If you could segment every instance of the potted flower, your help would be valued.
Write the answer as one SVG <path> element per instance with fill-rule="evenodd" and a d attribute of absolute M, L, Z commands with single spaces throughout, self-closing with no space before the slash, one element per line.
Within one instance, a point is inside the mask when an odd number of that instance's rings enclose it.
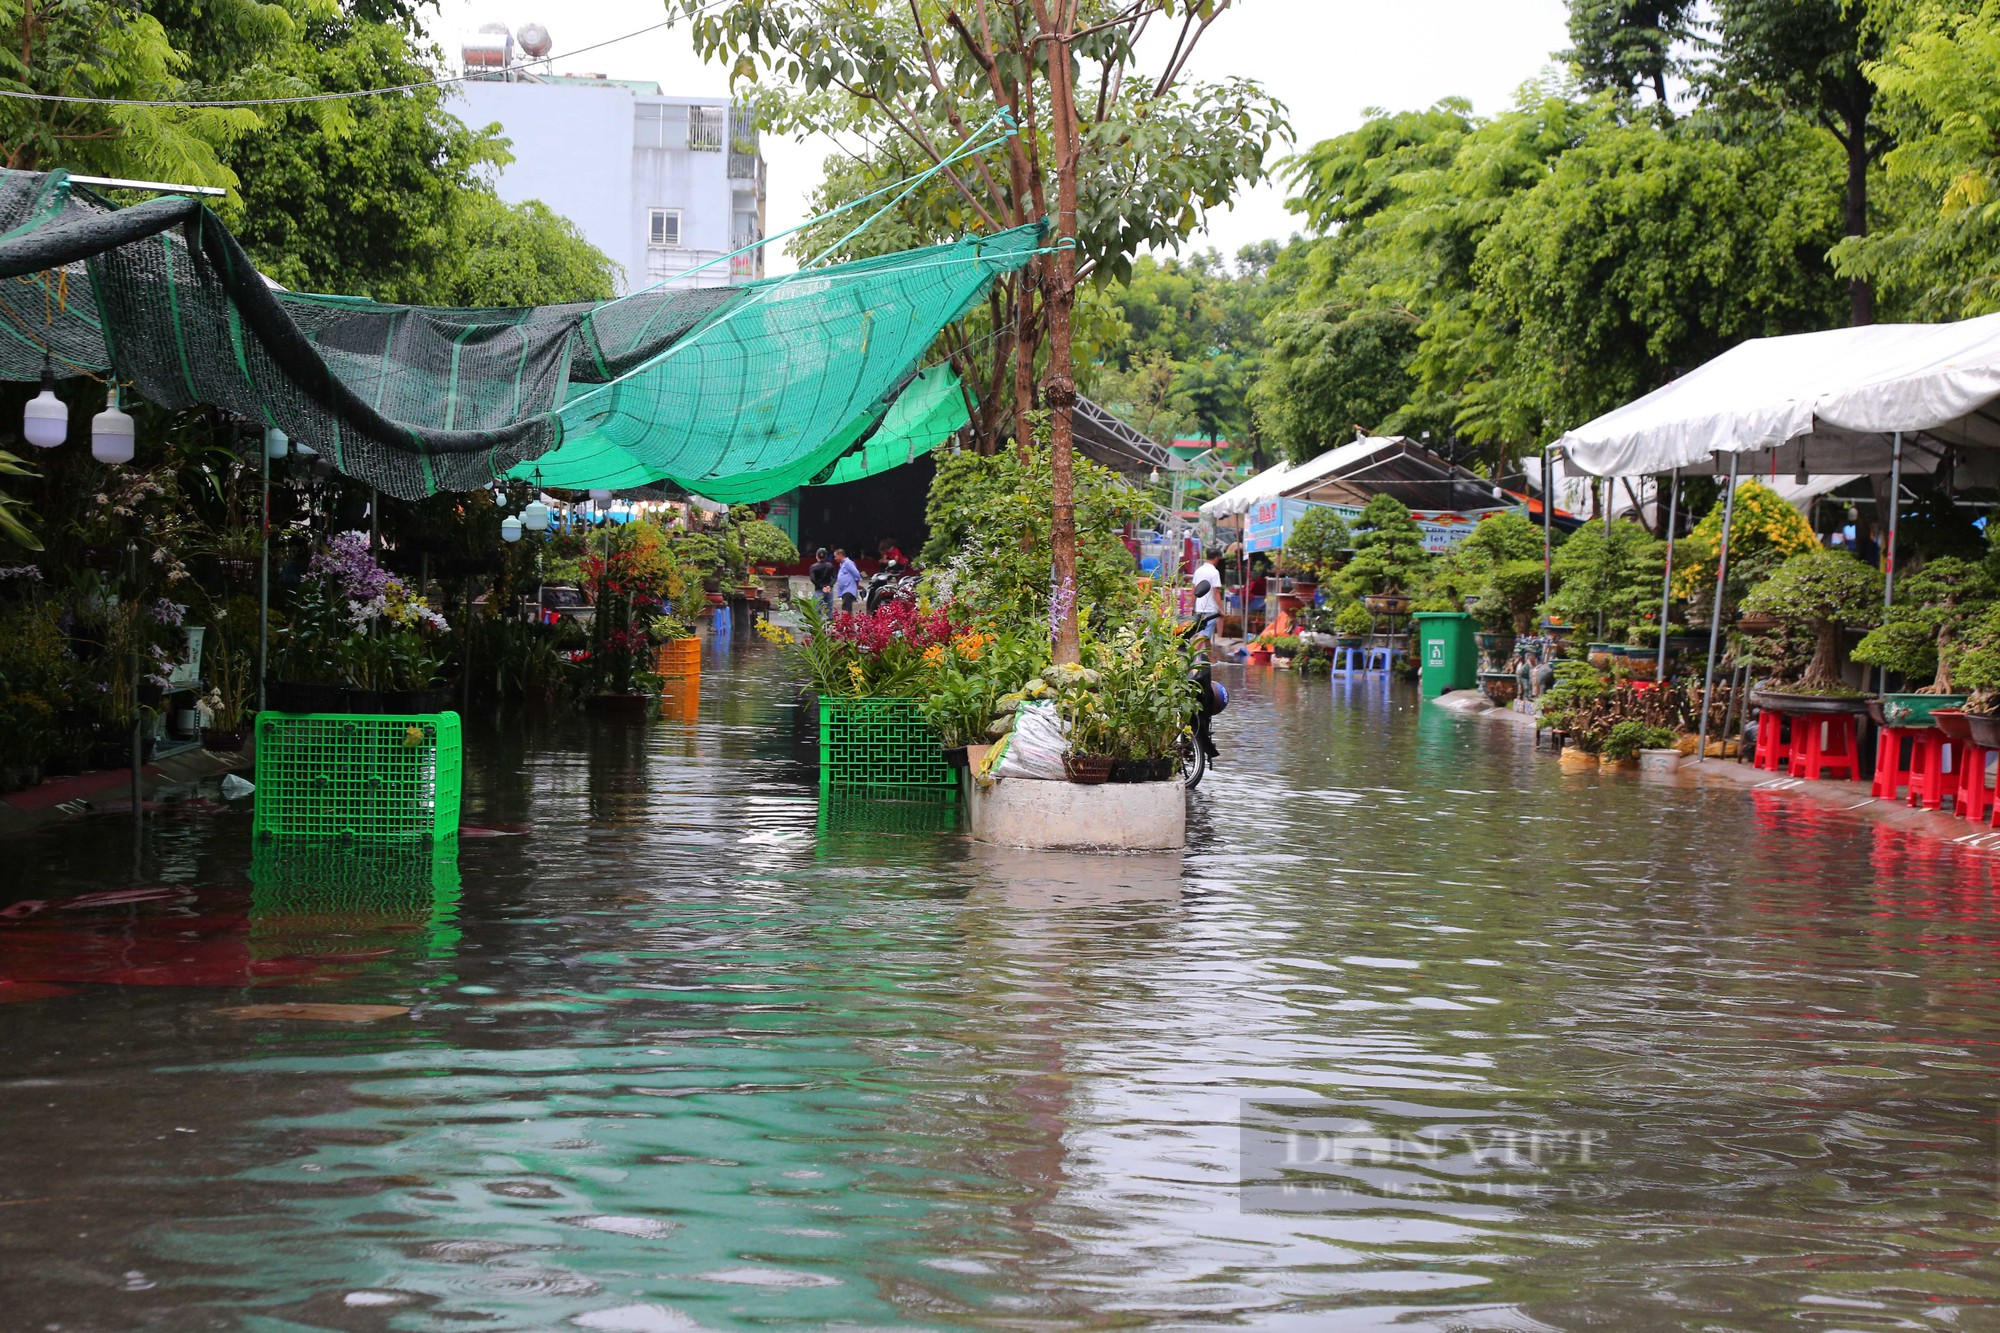
<path fill-rule="evenodd" d="M 1884 725 L 1923 726 L 1933 710 L 1948 709 L 1966 702 L 1967 694 L 1956 691 L 1953 673 L 1959 642 L 1997 594 L 1993 581 L 1980 565 L 1949 556 L 1934 558 L 1900 583 L 1885 622 L 1864 636 L 1851 654 L 1856 661 L 1898 673 L 1911 683 L 1929 676 L 1929 683 L 1904 693 L 1883 693 L 1880 705 Z"/>
<path fill-rule="evenodd" d="M 1848 624 L 1870 622 L 1879 612 L 1884 576 L 1844 550 L 1817 548 L 1782 561 L 1766 580 L 1744 599 L 1743 608 L 1748 614 L 1773 616 L 1780 628 L 1812 642 L 1811 655 L 1794 679 L 1779 678 L 1780 689 L 1764 687 L 1757 698 L 1763 705 L 1794 712 L 1861 711 L 1863 692 L 1846 683 L 1840 676 L 1841 639 Z"/>
<path fill-rule="evenodd" d="M 1601 760 L 1606 767 L 1640 768 L 1642 755 L 1657 752 L 1671 753 L 1678 759 L 1678 751 L 1671 748 L 1677 736 L 1670 728 L 1651 725 L 1637 719 L 1628 718 L 1611 726 L 1604 738 L 1601 751 Z"/>

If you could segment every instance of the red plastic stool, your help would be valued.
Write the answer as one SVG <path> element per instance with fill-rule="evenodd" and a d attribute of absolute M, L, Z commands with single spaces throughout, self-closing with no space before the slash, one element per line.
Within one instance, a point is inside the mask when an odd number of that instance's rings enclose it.
<path fill-rule="evenodd" d="M 1995 790 L 1987 781 L 1988 756 L 1994 754 L 1994 750 L 1968 743 L 1961 747 L 1962 752 L 1958 759 L 1960 769 L 1958 790 L 1954 798 L 1954 811 L 1975 822 L 1985 820 L 1994 805 Z"/>
<path fill-rule="evenodd" d="M 1871 794 L 1877 798 L 1893 800 L 1901 797 L 1911 775 L 1910 763 L 1905 757 L 1905 743 L 1914 741 L 1919 734 L 1934 728 L 1907 728 L 1885 726 L 1879 729 L 1876 762 Z"/>
<path fill-rule="evenodd" d="M 1786 733 L 1789 715 L 1770 708 L 1760 708 L 1753 767 L 1782 773 L 1788 771 L 1791 759 L 1791 739 Z"/>
<path fill-rule="evenodd" d="M 1802 715 L 1794 718 L 1789 771 L 1791 776 L 1817 780 L 1827 778 L 1855 778 L 1859 776 L 1858 757 L 1858 718 L 1851 713 L 1826 716 Z"/>
<path fill-rule="evenodd" d="M 1952 762 L 1958 748 L 1957 744 L 1936 728 L 1918 729 L 1912 737 L 1909 777 L 1909 805 L 1933 810 L 1941 809 L 1944 796 L 1951 793 L 1958 766 Z"/>

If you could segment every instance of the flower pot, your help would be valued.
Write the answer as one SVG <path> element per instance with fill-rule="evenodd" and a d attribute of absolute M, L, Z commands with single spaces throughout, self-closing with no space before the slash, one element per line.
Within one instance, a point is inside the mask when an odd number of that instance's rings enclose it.
<path fill-rule="evenodd" d="M 1552 645 L 1558 647 L 1568 643 L 1574 634 L 1574 627 L 1549 617 L 1541 622 L 1541 629 L 1544 636 L 1550 640 Z"/>
<path fill-rule="evenodd" d="M 1619 646 L 1606 643 L 1589 643 L 1586 648 L 1589 665 L 1601 671 L 1611 671 L 1615 665 L 1623 660 Z"/>
<path fill-rule="evenodd" d="M 1915 728 L 1929 725 L 1934 710 L 1959 708 L 1970 697 L 1965 694 L 1930 694 L 1905 692 L 1883 694 L 1879 699 L 1870 701 L 1869 714 L 1880 725 Z"/>
<path fill-rule="evenodd" d="M 1502 671 L 1484 671 L 1479 674 L 1480 688 L 1490 702 L 1499 707 L 1506 707 L 1512 704 L 1519 695 L 1520 685 L 1519 679 L 1514 673 Z"/>
<path fill-rule="evenodd" d="M 1340 635 L 1336 637 L 1334 646 L 1340 649 L 1357 650 L 1364 648 L 1366 644 L 1366 635 Z"/>
<path fill-rule="evenodd" d="M 1734 627 L 1739 633 L 1752 636 L 1764 636 L 1778 628 L 1779 622 L 1773 617 L 1765 615 L 1740 616 Z"/>
<path fill-rule="evenodd" d="M 1848 713 L 1861 713 L 1867 711 L 1866 697 L 1793 694 L 1775 691 L 1757 690 L 1750 694 L 1750 703 L 1753 708 L 1796 714 L 1834 715 Z"/>
<path fill-rule="evenodd" d="M 450 705 L 450 690 L 445 686 L 417 690 L 376 692 L 379 709 L 384 714 L 430 714 L 446 711 Z"/>
<path fill-rule="evenodd" d="M 1599 756 L 1599 766 L 1601 770 L 1618 771 L 1637 771 L 1640 766 L 1637 756 L 1623 759 L 1614 759 L 1604 756 Z"/>
<path fill-rule="evenodd" d="M 1595 771 L 1599 766 L 1598 756 L 1573 747 L 1565 746 L 1560 753 L 1560 764 L 1565 771 Z"/>
<path fill-rule="evenodd" d="M 1364 608 L 1373 614 L 1380 615 L 1400 616 L 1409 614 L 1413 599 L 1405 595 L 1397 594 L 1379 594 L 1361 597 L 1361 602 Z"/>
<path fill-rule="evenodd" d="M 1619 657 L 1629 678 L 1634 681 L 1645 682 L 1657 681 L 1659 674 L 1657 649 L 1631 646 L 1620 649 Z"/>
<path fill-rule="evenodd" d="M 2000 749 L 2000 715 L 1976 714 L 1962 714 L 1968 727 L 1971 742 L 1975 745 L 1988 749 Z"/>
<path fill-rule="evenodd" d="M 1669 748 L 1643 749 L 1638 754 L 1638 766 L 1642 772 L 1661 773 L 1669 773 L 1677 771 L 1681 764 L 1683 757 L 1679 749 Z"/>
<path fill-rule="evenodd" d="M 1931 720 L 1948 738 L 1958 741 L 1971 741 L 1971 733 L 1968 716 L 1961 710 L 1939 708 L 1932 711 Z"/>
<path fill-rule="evenodd" d="M 968 766 L 967 746 L 956 747 L 944 747 L 943 752 L 947 764 L 955 771 L 965 771 Z"/>
<path fill-rule="evenodd" d="M 643 719 L 649 715 L 655 702 L 654 696 L 645 693 L 632 692 L 592 695 L 583 699 L 585 712 L 600 716 L 624 719 Z"/>
<path fill-rule="evenodd" d="M 201 730 L 201 742 L 204 749 L 217 752 L 239 752 L 243 747 L 246 729 L 242 727 L 231 729 L 205 728 Z"/>
<path fill-rule="evenodd" d="M 1254 648 L 1248 651 L 1248 660 L 1251 664 L 1262 665 L 1269 664 L 1273 656 L 1269 649 L 1259 648 Z"/>
<path fill-rule="evenodd" d="M 1109 780 L 1114 760 L 1109 756 L 1077 756 L 1065 755 L 1063 761 L 1065 775 L 1072 783 L 1091 784 L 1101 784 Z"/>

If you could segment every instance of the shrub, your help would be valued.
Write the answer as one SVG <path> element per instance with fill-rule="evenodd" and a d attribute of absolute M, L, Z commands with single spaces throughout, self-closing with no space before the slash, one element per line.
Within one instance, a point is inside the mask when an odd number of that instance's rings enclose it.
<path fill-rule="evenodd" d="M 1994 582 L 1983 566 L 1950 556 L 1932 559 L 1898 585 L 1894 603 L 1885 622 L 1862 639 L 1852 654 L 1857 661 L 1899 673 L 1912 682 L 1927 676 L 1933 677 L 1922 692 L 1947 693 L 1953 692 L 1953 669 L 1958 641 L 1996 593 Z"/>
<path fill-rule="evenodd" d="M 1335 633 L 1347 637 L 1364 636 L 1373 631 L 1375 617 L 1358 602 L 1349 602 L 1335 617 Z"/>
<path fill-rule="evenodd" d="M 1771 615 L 1787 628 L 1812 634 L 1815 651 L 1796 684 L 1802 692 L 1829 694 L 1854 693 L 1838 676 L 1842 631 L 1848 623 L 1871 623 L 1878 616 L 1883 590 L 1883 575 L 1844 550 L 1818 548 L 1786 559 L 1742 604 L 1747 613 Z"/>
<path fill-rule="evenodd" d="M 1324 579 L 1333 576 L 1354 540 L 1346 521 L 1331 508 L 1313 505 L 1294 524 L 1284 546 L 1287 562 L 1302 571 Z"/>
<path fill-rule="evenodd" d="M 1640 750 L 1668 748 L 1678 738 L 1671 728 L 1650 725 L 1637 719 L 1628 719 L 1614 724 L 1605 736 L 1602 747 L 1602 757 L 1615 761 L 1623 761 L 1635 757 Z"/>

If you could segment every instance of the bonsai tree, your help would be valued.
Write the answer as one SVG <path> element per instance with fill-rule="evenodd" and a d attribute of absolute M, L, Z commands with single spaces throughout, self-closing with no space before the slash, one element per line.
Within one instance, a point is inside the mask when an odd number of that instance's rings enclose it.
<path fill-rule="evenodd" d="M 1819 548 L 1819 540 L 1806 518 L 1775 492 L 1753 481 L 1739 481 L 1731 523 L 1729 573 L 1724 593 L 1724 612 L 1739 604 L 1743 596 L 1784 559 Z M 1724 505 L 1719 500 L 1676 546 L 1673 594 L 1688 603 L 1691 618 L 1701 622 L 1709 616 L 1708 602 L 1715 586 Z"/>
<path fill-rule="evenodd" d="M 1897 586 L 1894 603 L 1885 622 L 1862 639 L 1853 652 L 1855 660 L 1899 673 L 1912 682 L 1931 675 L 1931 682 L 1917 693 L 1953 694 L 1954 644 L 1997 593 L 1993 580 L 1984 567 L 1954 556 L 1933 558 Z"/>
<path fill-rule="evenodd" d="M 1955 654 L 1952 670 L 1953 681 L 1971 694 L 1964 707 L 1966 712 L 1989 715 L 2000 712 L 2000 605 L 1989 605 L 1969 627 Z"/>
<path fill-rule="evenodd" d="M 1353 541 L 1351 531 L 1343 518 L 1330 507 L 1313 505 L 1294 524 L 1284 546 L 1286 560 L 1301 572 L 1325 579 L 1334 574 Z"/>
<path fill-rule="evenodd" d="M 795 545 L 783 530 L 765 520 L 753 518 L 735 525 L 745 562 L 752 567 L 794 564 L 800 557 Z"/>
<path fill-rule="evenodd" d="M 1347 603 L 1334 619 L 1335 632 L 1342 637 L 1363 637 L 1371 633 L 1374 627 L 1374 617 L 1357 601 Z"/>
<path fill-rule="evenodd" d="M 1621 519 L 1608 527 L 1594 522 L 1577 530 L 1554 554 L 1551 569 L 1559 585 L 1548 603 L 1553 614 L 1574 625 L 1593 626 L 1601 615 L 1603 635 L 1613 641 L 1624 639 L 1635 625 L 1657 621 L 1660 592 L 1665 573 L 1664 544 L 1636 522 Z"/>
<path fill-rule="evenodd" d="M 1510 630 L 1523 636 L 1531 632 L 1543 587 L 1544 567 L 1542 559 L 1538 556 L 1530 559 L 1508 559 L 1489 570 L 1474 614 L 1487 629 L 1499 632 Z"/>
<path fill-rule="evenodd" d="M 1870 621 L 1879 613 L 1884 576 L 1844 550 L 1819 548 L 1787 559 L 1743 601 L 1744 611 L 1772 616 L 1786 629 L 1811 633 L 1814 651 L 1796 685 L 1799 693 L 1845 695 L 1856 693 L 1839 678 L 1841 633 L 1848 623 Z"/>
<path fill-rule="evenodd" d="M 1376 495 L 1364 506 L 1354 538 L 1355 556 L 1341 571 L 1338 581 L 1341 591 L 1350 596 L 1400 594 L 1416 588 L 1431 562 L 1421 527 L 1411 517 L 1408 508 L 1388 495 Z"/>

